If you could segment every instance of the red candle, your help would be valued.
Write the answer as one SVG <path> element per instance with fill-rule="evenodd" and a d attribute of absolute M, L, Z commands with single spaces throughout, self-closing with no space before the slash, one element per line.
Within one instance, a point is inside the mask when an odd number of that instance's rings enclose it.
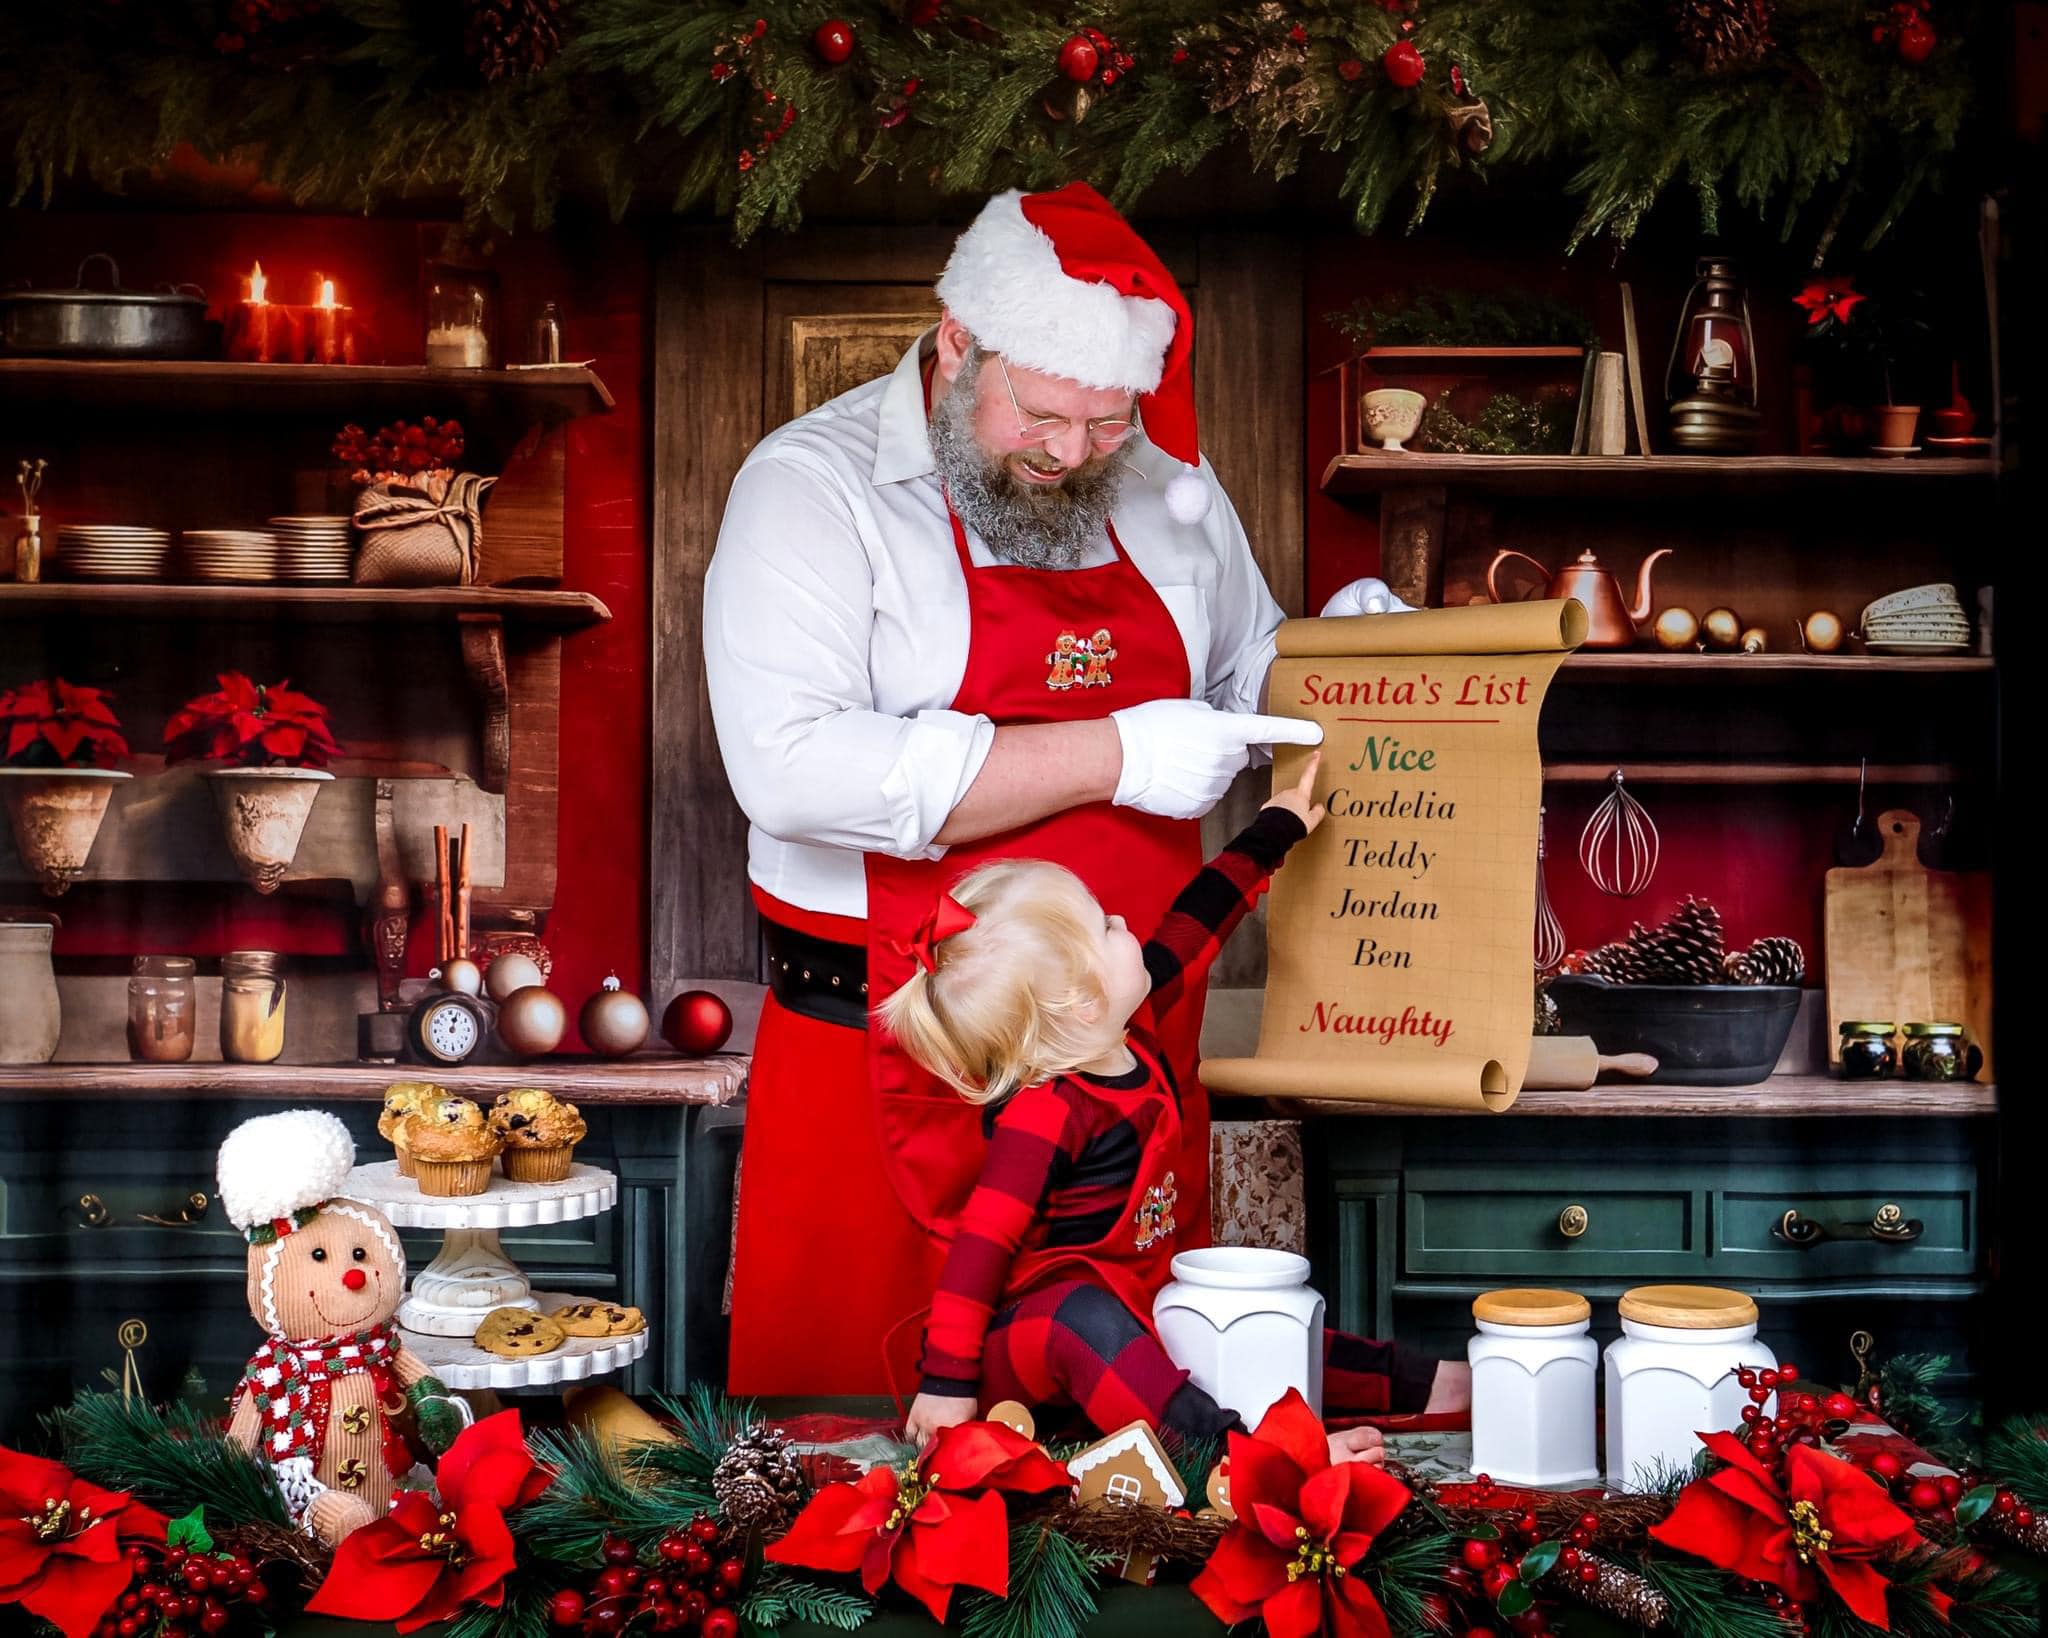
<path fill-rule="evenodd" d="M 240 361 L 269 362 L 272 357 L 272 305 L 266 300 L 267 280 L 258 261 L 247 278 L 245 298 L 231 316 L 226 343 L 229 358 Z"/>

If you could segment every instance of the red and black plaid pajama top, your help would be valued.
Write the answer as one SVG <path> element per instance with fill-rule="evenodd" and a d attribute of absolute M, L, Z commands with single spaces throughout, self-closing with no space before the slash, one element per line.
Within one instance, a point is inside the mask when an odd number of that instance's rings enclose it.
<path fill-rule="evenodd" d="M 1153 991 L 1129 1025 L 1135 1067 L 1113 1077 L 1076 1071 L 1021 1090 L 986 1112 L 989 1148 L 979 1180 L 963 1211 L 931 1305 L 923 1346 L 921 1391 L 949 1397 L 980 1397 L 984 1349 L 991 1326 L 1015 1321 L 1021 1299 L 1080 1280 L 1107 1288 L 1129 1311 L 1164 1366 L 1149 1320 L 1152 1300 L 1169 1279 L 1176 1211 L 1208 1211 L 1208 1201 L 1179 1203 L 1169 1170 L 1178 1134 L 1180 1095 L 1153 1037 L 1152 1020 L 1191 983 L 1203 982 L 1209 965 L 1305 829 L 1298 816 L 1270 806 L 1203 868 L 1175 900 L 1143 952 Z M 1421 1409 L 1437 1362 L 1384 1344 L 1330 1334 L 1326 1344 L 1325 1399 L 1329 1410 Z"/>

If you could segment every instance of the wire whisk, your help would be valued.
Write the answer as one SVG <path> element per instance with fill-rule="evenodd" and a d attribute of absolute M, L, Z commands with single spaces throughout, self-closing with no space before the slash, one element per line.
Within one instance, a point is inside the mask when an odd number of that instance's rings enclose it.
<path fill-rule="evenodd" d="M 1547 810 L 1539 805 L 1536 878 L 1536 905 L 1534 939 L 1534 965 L 1539 978 L 1554 975 L 1561 967 L 1567 952 L 1566 934 L 1548 893 L 1545 863 L 1546 848 L 1544 819 Z"/>
<path fill-rule="evenodd" d="M 1589 817 L 1579 842 L 1579 860 L 1597 889 L 1611 897 L 1632 898 L 1646 890 L 1658 865 L 1661 844 L 1657 828 L 1644 806 L 1625 790 L 1622 770 L 1618 766 L 1609 774 L 1609 792 Z"/>

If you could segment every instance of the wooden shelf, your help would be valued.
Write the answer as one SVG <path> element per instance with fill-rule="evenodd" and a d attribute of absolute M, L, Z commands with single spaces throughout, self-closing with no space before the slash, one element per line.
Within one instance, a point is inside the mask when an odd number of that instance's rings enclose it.
<path fill-rule="evenodd" d="M 1622 1081 L 1580 1090 L 1526 1088 L 1500 1118 L 1526 1116 L 1644 1118 L 1729 1117 L 1752 1118 L 1988 1118 L 1997 1111 L 1997 1089 L 1994 1085 L 1894 1081 L 1874 1083 L 1807 1075 L 1781 1075 L 1756 1086 L 1732 1088 L 1685 1087 Z M 1448 1110 L 1376 1103 L 1345 1104 L 1330 1100 L 1274 1100 L 1316 1115 L 1424 1118 L 1486 1114 L 1481 1110 Z"/>
<path fill-rule="evenodd" d="M 1861 654 L 1818 655 L 1803 653 L 1739 654 L 1637 650 L 1577 652 L 1566 658 L 1561 673 L 1577 681 L 1632 680 L 1737 682 L 1788 675 L 1858 677 L 1877 675 L 1989 675 L 1995 668 L 1991 657 L 1969 654 L 1920 658 Z"/>
<path fill-rule="evenodd" d="M 1372 496 L 1395 489 L 1444 486 L 1512 495 L 1599 497 L 1748 495 L 1814 486 L 1873 486 L 1894 494 L 1902 486 L 1943 481 L 1987 483 L 1995 476 L 1996 462 L 1981 458 L 1917 457 L 1900 459 L 1775 456 L 1500 456 L 1405 452 L 1338 455 L 1325 469 L 1320 485 L 1326 494 L 1340 498 Z"/>
<path fill-rule="evenodd" d="M 566 590 L 477 587 L 417 588 L 260 585 L 191 585 L 154 582 L 105 584 L 47 582 L 30 585 L 0 583 L 0 619 L 43 619 L 65 615 L 141 619 L 199 616 L 269 622 L 282 618 L 328 622 L 455 621 L 464 616 L 493 616 L 517 623 L 567 630 L 602 623 L 612 618 L 606 604 L 591 594 Z"/>
<path fill-rule="evenodd" d="M 1542 775 L 1547 783 L 1604 783 L 1617 765 L 1628 782 L 1697 785 L 1815 784 L 1855 785 L 1866 772 L 1859 763 L 1733 762 L 1676 762 L 1642 761 L 1621 758 L 1598 762 L 1546 762 Z M 1963 770 L 1953 764 L 1872 764 L 1867 767 L 1867 782 L 1873 786 L 1933 785 L 1956 783 L 1963 777 Z"/>
<path fill-rule="evenodd" d="M 548 1059 L 524 1065 L 433 1068 L 415 1064 L 229 1064 L 209 1062 L 163 1065 L 116 1062 L 0 1066 L 0 1100 L 48 1097 L 142 1100 L 178 1097 L 364 1101 L 381 1099 L 386 1087 L 400 1080 L 428 1080 L 479 1099 L 517 1088 L 541 1088 L 584 1105 L 722 1105 L 734 1102 L 744 1087 L 750 1058 L 736 1053 L 689 1059 L 665 1051 L 612 1060 L 586 1057 Z"/>
<path fill-rule="evenodd" d="M 407 365 L 306 365 L 170 360 L 92 360 L 0 358 L 0 399 L 25 407 L 32 394 L 38 406 L 52 402 L 128 407 L 171 407 L 192 411 L 361 411 L 373 405 L 407 413 L 431 412 L 439 399 L 495 404 L 543 419 L 567 419 L 611 410 L 614 398 L 593 370 L 576 364 L 527 369 L 464 370 Z"/>

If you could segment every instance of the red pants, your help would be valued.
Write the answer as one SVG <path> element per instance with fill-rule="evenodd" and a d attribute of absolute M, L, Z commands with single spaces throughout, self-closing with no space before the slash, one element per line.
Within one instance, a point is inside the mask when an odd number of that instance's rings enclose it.
<path fill-rule="evenodd" d="M 1037 1416 L 1041 1409 L 1075 1407 L 1098 1433 L 1110 1433 L 1139 1419 L 1192 1440 L 1212 1439 L 1239 1422 L 1234 1409 L 1220 1406 L 1171 1361 L 1158 1341 L 1112 1293 L 1085 1281 L 1071 1281 L 1034 1291 L 995 1315 L 982 1356 L 981 1410 L 1007 1399 L 1032 1407 L 1043 1435 L 1051 1419 Z M 1419 1411 L 1425 1408 L 1437 1361 L 1408 1349 L 1325 1329 L 1324 1415 L 1330 1417 L 1385 1411 Z"/>

